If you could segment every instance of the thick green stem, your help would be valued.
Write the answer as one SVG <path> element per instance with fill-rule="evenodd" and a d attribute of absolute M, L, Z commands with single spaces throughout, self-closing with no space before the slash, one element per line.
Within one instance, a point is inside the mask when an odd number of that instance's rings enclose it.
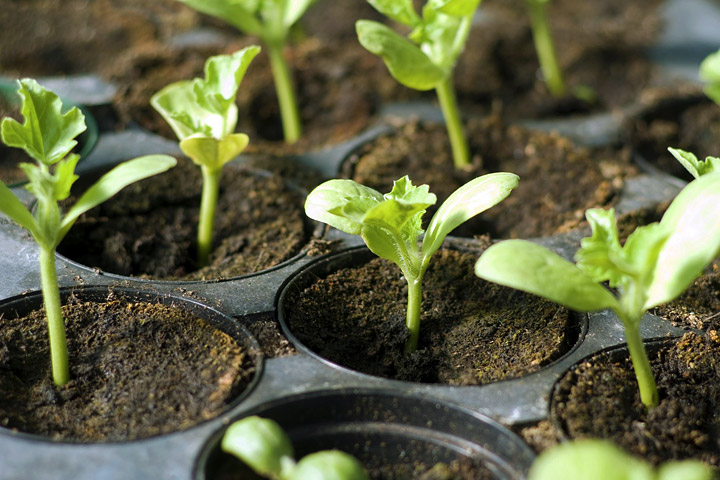
<path fill-rule="evenodd" d="M 60 297 L 55 262 L 55 251 L 51 248 L 41 247 L 40 258 L 41 279 L 42 291 L 48 326 L 52 373 L 54 383 L 60 386 L 65 385 L 70 379 L 69 364 L 64 322 L 62 314 Z"/>
<path fill-rule="evenodd" d="M 408 278 L 408 300 L 406 322 L 410 335 L 405 346 L 405 353 L 407 354 L 416 351 L 419 338 L 422 297 L 422 287 L 421 278 L 413 280 Z"/>
<path fill-rule="evenodd" d="M 454 164 L 456 168 L 462 168 L 468 166 L 470 163 L 469 145 L 465 135 L 457 103 L 454 87 L 452 83 L 452 76 L 448 76 L 445 80 L 436 87 L 436 91 L 442 111 L 444 116 L 452 150 Z"/>
<path fill-rule="evenodd" d="M 548 3 L 536 0 L 526 0 L 526 4 L 528 9 L 536 50 L 545 82 L 549 90 L 553 96 L 558 97 L 565 95 L 565 87 L 562 72 L 559 66 L 556 55 L 551 32 L 547 21 L 546 8 Z"/>
<path fill-rule="evenodd" d="M 285 141 L 291 144 L 297 142 L 302 134 L 302 130 L 294 83 L 289 67 L 283 55 L 283 47 L 282 43 L 278 43 L 268 42 L 268 49 L 281 116 Z"/>
<path fill-rule="evenodd" d="M 219 186 L 222 169 L 212 170 L 202 165 L 203 184 L 199 220 L 197 242 L 197 262 L 200 267 L 206 266 L 209 262 L 210 254 L 212 250 L 213 232 L 214 221 L 219 191 Z"/>
<path fill-rule="evenodd" d="M 638 384 L 642 403 L 649 409 L 657 406 L 659 402 L 659 397 L 655 381 L 639 330 L 639 321 L 633 325 L 625 324 L 625 334 L 629 352 L 634 369 Z"/>

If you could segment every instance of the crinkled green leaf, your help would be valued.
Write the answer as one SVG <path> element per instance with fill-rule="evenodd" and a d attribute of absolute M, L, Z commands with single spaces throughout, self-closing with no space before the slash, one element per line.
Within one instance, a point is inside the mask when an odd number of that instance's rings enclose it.
<path fill-rule="evenodd" d="M 453 68 L 457 58 L 462 52 L 470 31 L 471 17 L 460 17 L 442 14 L 427 4 L 423 9 L 423 23 L 410 34 L 409 39 L 420 45 L 421 51 L 427 55 L 433 63 L 445 71 L 449 75 Z"/>
<path fill-rule="evenodd" d="M 178 0 L 186 5 L 203 13 L 222 19 L 245 33 L 258 35 L 262 32 L 263 26 L 255 15 L 262 0 Z"/>
<path fill-rule="evenodd" d="M 704 161 L 700 161 L 693 153 L 671 147 L 667 148 L 670 152 L 695 179 L 705 174 L 715 172 L 720 172 L 720 158 L 716 157 L 708 156 Z"/>
<path fill-rule="evenodd" d="M 189 80 L 172 83 L 151 96 L 150 103 L 157 112 L 162 116 L 172 129 L 175 134 L 181 141 L 188 137 L 197 134 L 212 136 L 214 131 L 220 130 L 224 122 L 222 116 L 204 109 L 196 100 L 196 95 L 194 91 L 194 82 Z"/>
<path fill-rule="evenodd" d="M 176 165 L 176 159 L 167 155 L 148 155 L 121 163 L 105 174 L 84 193 L 66 214 L 63 218 L 60 227 L 60 232 L 57 239 L 58 244 L 80 215 L 110 198 L 128 185 L 143 179 L 170 169 Z"/>
<path fill-rule="evenodd" d="M 222 450 L 235 456 L 249 466 L 258 474 L 271 478 L 286 478 L 294 466 L 293 453 L 293 448 L 287 435 L 276 421 L 255 416 L 250 416 L 237 421 L 230 425 L 225 433 L 221 442 Z"/>
<path fill-rule="evenodd" d="M 83 115 L 76 106 L 63 114 L 61 100 L 52 92 L 41 87 L 34 79 L 24 79 L 18 81 L 19 87 L 18 92 L 22 99 L 21 112 L 25 121 L 21 124 L 14 119 L 7 117 L 3 119 L 1 126 L 1 135 L 4 143 L 9 146 L 24 149 L 34 160 L 49 166 L 64 158 L 74 147 L 78 143 L 74 139 L 86 129 Z"/>
<path fill-rule="evenodd" d="M 404 85 L 417 90 L 429 90 L 434 88 L 445 79 L 448 74 L 445 70 L 434 64 L 432 60 L 415 45 L 386 26 L 379 23 L 367 20 L 360 20 L 355 23 L 360 44 L 369 51 L 379 56 L 383 59 L 391 74 L 397 81 Z"/>
<path fill-rule="evenodd" d="M 433 2 L 435 4 L 434 7 L 438 12 L 448 15 L 459 17 L 469 16 L 474 14 L 481 0 L 438 0 Z"/>
<path fill-rule="evenodd" d="M 212 171 L 220 170 L 225 164 L 238 156 L 247 146 L 249 142 L 249 136 L 239 133 L 226 135 L 221 139 L 196 135 L 186 138 L 180 142 L 180 147 L 184 154 L 188 156 L 195 164 L 204 166 Z"/>
<path fill-rule="evenodd" d="M 493 245 L 484 252 L 476 263 L 475 272 L 480 278 L 537 295 L 577 311 L 594 311 L 617 307 L 617 301 L 613 295 L 597 281 L 592 279 L 575 265 L 546 248 L 531 242 L 522 240 L 507 240 Z"/>
<path fill-rule="evenodd" d="M 325 182 L 314 189 L 306 198 L 305 209 L 307 216 L 315 220 L 320 221 L 349 234 L 361 234 L 362 226 L 362 218 L 367 210 L 383 201 L 383 195 L 375 190 L 350 180 L 334 179 Z M 343 213 L 343 208 L 351 204 L 347 214 Z"/>
<path fill-rule="evenodd" d="M 720 49 L 706 57 L 701 64 L 699 70 L 700 79 L 708 84 L 704 90 L 707 96 L 720 106 Z"/>
<path fill-rule="evenodd" d="M 8 187 L 4 183 L 0 181 L 0 211 L 13 221 L 29 231 L 32 235 L 36 237 L 39 231 L 39 227 L 35 219 L 31 213 Z"/>
<path fill-rule="evenodd" d="M 370 5 L 383 15 L 399 23 L 413 27 L 417 25 L 421 20 L 414 8 L 412 0 L 367 0 Z"/>
<path fill-rule="evenodd" d="M 260 52 L 260 47 L 254 45 L 242 49 L 230 55 L 220 55 L 209 57 L 204 66 L 205 80 L 198 79 L 193 86 L 197 98 L 201 105 L 208 110 L 222 114 L 234 103 L 237 92 L 251 62 Z M 235 126 L 233 121 L 232 130 Z"/>
<path fill-rule="evenodd" d="M 436 195 L 429 193 L 429 186 L 427 185 L 414 186 L 408 175 L 406 175 L 400 179 L 393 181 L 393 187 L 390 192 L 384 195 L 384 198 L 389 199 L 393 199 L 403 201 L 409 203 L 421 203 L 431 205 L 437 201 Z"/>
<path fill-rule="evenodd" d="M 704 175 L 688 184 L 673 201 L 664 215 L 660 223 L 671 233 L 658 256 L 657 265 L 646 304 L 646 309 L 672 300 L 682 293 L 717 255 L 720 249 L 720 176 L 718 172 Z"/>
<path fill-rule="evenodd" d="M 598 282 L 609 281 L 610 285 L 614 287 L 620 284 L 623 278 L 623 271 L 618 269 L 618 262 L 622 261 L 622 249 L 619 242 L 615 218 L 614 209 L 605 210 L 599 209 L 591 209 L 586 211 L 586 217 L 592 229 L 592 236 L 582 239 L 580 248 L 576 254 L 575 259 L 579 268 L 585 272 L 589 277 Z"/>
<path fill-rule="evenodd" d="M 413 203 L 389 199 L 386 200 L 370 209 L 363 218 L 363 223 L 375 225 L 397 233 L 398 238 L 402 238 L 409 241 L 416 240 L 423 231 L 420 225 L 420 218 L 430 204 L 426 203 Z"/>
<path fill-rule="evenodd" d="M 354 457 L 349 454 L 339 450 L 326 450 L 307 455 L 300 460 L 295 468 L 290 475 L 287 480 L 367 480 L 368 477 L 361 463 Z"/>
<path fill-rule="evenodd" d="M 432 218 L 425 235 L 422 248 L 423 256 L 429 256 L 439 249 L 446 236 L 453 230 L 469 219 L 495 205 L 507 197 L 518 184 L 518 176 L 511 173 L 500 172 L 481 176 L 467 183 L 454 192 L 440 207 Z"/>

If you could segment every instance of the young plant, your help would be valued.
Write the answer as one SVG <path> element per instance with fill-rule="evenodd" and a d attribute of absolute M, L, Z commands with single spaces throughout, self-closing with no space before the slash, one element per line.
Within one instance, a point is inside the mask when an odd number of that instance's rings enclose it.
<path fill-rule="evenodd" d="M 538 295 L 578 311 L 596 311 L 611 308 L 623 323 L 628 348 L 639 386 L 641 401 L 648 408 L 656 407 L 659 400 L 656 385 L 640 334 L 640 321 L 648 309 L 672 300 L 682 293 L 715 257 L 720 246 L 720 174 L 705 175 L 687 185 L 674 200 L 660 222 L 636 228 L 622 247 L 619 241 L 613 210 L 590 209 L 585 214 L 592 228 L 592 236 L 583 239 L 574 264 L 541 246 L 527 241 L 509 240 L 491 246 L 476 263 L 476 274 L 481 278 Z M 617 297 L 604 287 L 603 282 L 618 290 Z"/>
<path fill-rule="evenodd" d="M 422 218 L 427 208 L 436 203 L 436 196 L 430 193 L 427 184 L 416 188 L 407 176 L 395 181 L 392 191 L 384 195 L 373 189 L 349 180 L 330 180 L 320 185 L 310 193 L 306 200 L 305 211 L 310 218 L 323 222 L 346 233 L 360 235 L 373 253 L 398 265 L 408 283 L 408 301 L 406 322 L 410 335 L 405 346 L 405 353 L 411 353 L 417 349 L 421 314 L 422 292 L 422 279 L 431 257 L 440 247 L 445 237 L 459 225 L 503 200 L 517 186 L 518 177 L 512 173 L 499 172 L 478 177 L 456 190 L 439 208 L 431 220 L 420 245 L 418 241 L 423 231 L 421 227 Z"/>
<path fill-rule="evenodd" d="M 212 247 L 213 227 L 223 165 L 236 158 L 250 142 L 247 135 L 234 132 L 237 122 L 238 111 L 235 100 L 240 84 L 251 61 L 260 52 L 260 47 L 250 46 L 230 55 L 211 56 L 204 65 L 205 78 L 180 81 L 167 86 L 151 97 L 150 103 L 170 125 L 179 140 L 179 145 L 184 154 L 201 168 L 203 182 L 197 240 L 197 261 L 200 267 L 207 265 Z"/>
<path fill-rule="evenodd" d="M 717 104 L 720 105 L 720 49 L 705 58 L 699 68 L 699 76 L 702 81 L 706 83 L 704 90 L 704 93 Z"/>
<path fill-rule="evenodd" d="M 550 93 L 556 97 L 560 97 L 564 95 L 566 90 L 562 72 L 557 59 L 551 31 L 547 18 L 547 7 L 551 0 L 525 0 L 527 9 L 530 19 L 534 42 L 543 77 Z"/>
<path fill-rule="evenodd" d="M 371 52 L 382 57 L 392 76 L 400 83 L 410 88 L 422 91 L 435 89 L 443 112 L 451 144 L 455 166 L 461 168 L 470 164 L 469 146 L 462 125 L 453 82 L 453 72 L 456 61 L 464 48 L 471 26 L 473 16 L 481 0 L 428 0 L 422 10 L 422 17 L 415 11 L 412 0 L 368 0 L 371 6 L 389 18 L 412 29 L 407 39 L 383 24 L 367 20 L 356 21 L 356 30 L 360 44 Z"/>
<path fill-rule="evenodd" d="M 55 260 L 55 249 L 81 214 L 103 202 L 129 184 L 167 170 L 175 165 L 175 158 L 163 155 L 145 156 L 120 164 L 104 175 L 85 192 L 67 212 L 62 212 L 57 203 L 69 197 L 72 185 L 79 178 L 74 172 L 79 156 L 70 152 L 77 143 L 74 139 L 86 129 L 84 117 L 78 108 L 74 107 L 63 114 L 61 100 L 52 92 L 45 89 L 31 79 L 19 80 L 19 94 L 22 99 L 21 112 L 25 120 L 22 124 L 11 118 L 4 118 L 1 125 L 0 134 L 4 143 L 11 147 L 22 148 L 37 164 L 25 163 L 19 165 L 27 175 L 29 182 L 25 188 L 37 198 L 35 214 L 28 210 L 5 184 L 0 181 L 0 211 L 31 233 L 40 248 L 39 258 L 43 299 L 48 323 L 53 381 L 58 385 L 65 385 L 70 379 L 65 329 L 62 314 Z"/>
<path fill-rule="evenodd" d="M 326 450 L 307 455 L 297 463 L 294 458 L 293 448 L 287 435 L 275 421 L 255 416 L 251 416 L 235 422 L 226 431 L 221 442 L 222 450 L 237 457 L 260 475 L 273 480 L 367 480 L 368 476 L 357 459 L 347 453 L 337 450 Z"/>
<path fill-rule="evenodd" d="M 222 19 L 246 34 L 258 36 L 268 51 L 280 110 L 285 141 L 294 144 L 302 135 L 302 128 L 295 90 L 295 86 L 291 71 L 283 55 L 283 50 L 287 42 L 291 29 L 313 3 L 316 0 L 178 0 L 203 13 Z"/>
<path fill-rule="evenodd" d="M 540 454 L 530 469 L 528 480 L 710 480 L 714 477 L 711 468 L 699 461 L 695 460 L 673 461 L 667 462 L 655 469 L 648 463 L 627 453 L 609 441 L 593 439 L 583 439 L 558 445 Z"/>

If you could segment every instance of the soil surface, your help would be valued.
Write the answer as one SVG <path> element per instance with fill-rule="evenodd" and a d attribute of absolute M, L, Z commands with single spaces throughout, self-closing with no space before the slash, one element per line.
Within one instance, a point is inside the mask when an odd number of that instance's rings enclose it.
<path fill-rule="evenodd" d="M 305 218 L 303 207 L 304 196 L 289 187 L 279 177 L 248 169 L 238 164 L 229 164 L 224 168 L 214 230 L 214 246 L 209 265 L 198 269 L 195 260 L 196 235 L 202 184 L 200 169 L 188 160 L 180 160 L 178 166 L 165 173 L 131 185 L 114 197 L 81 217 L 58 248 L 58 252 L 81 264 L 120 275 L 169 280 L 203 280 L 234 277 L 260 271 L 280 263 L 296 255 L 309 240 L 311 232 Z"/>
<path fill-rule="evenodd" d="M 519 186 L 503 201 L 457 229 L 452 235 L 469 236 L 487 233 L 500 238 L 523 238 L 538 237 L 567 232 L 584 222 L 585 210 L 592 207 L 608 208 L 616 202 L 623 187 L 625 177 L 637 174 L 637 168 L 631 164 L 629 149 L 583 149 L 560 135 L 539 132 L 516 126 L 506 126 L 496 115 L 481 119 L 470 119 L 465 126 L 470 145 L 473 164 L 467 169 L 456 169 L 453 164 L 451 151 L 445 125 L 413 121 L 400 123 L 398 130 L 371 141 L 349 158 L 344 167 L 344 174 L 358 182 L 384 193 L 391 190 L 393 181 L 408 174 L 415 185 L 428 184 L 438 198 L 436 208 L 454 191 L 469 180 L 487 173 L 505 171 L 520 175 Z M 430 208 L 424 220 L 429 221 L 434 210 Z"/>
<path fill-rule="evenodd" d="M 667 151 L 668 147 L 679 148 L 693 153 L 702 161 L 708 156 L 720 156 L 720 107 L 703 95 L 699 88 L 687 88 L 650 90 L 642 97 L 643 108 L 633 120 L 628 130 L 631 135 L 631 141 L 640 157 L 660 170 L 687 181 L 691 181 L 694 177 Z"/>
<path fill-rule="evenodd" d="M 720 466 L 720 432 L 717 413 L 720 402 L 720 386 L 717 381 L 720 356 L 720 339 L 716 324 L 703 336 L 688 332 L 679 341 L 649 354 L 660 394 L 660 405 L 647 412 L 641 402 L 631 363 L 625 353 L 620 359 L 604 353 L 580 364 L 565 375 L 556 388 L 553 401 L 553 412 L 557 415 L 562 429 L 572 438 L 595 437 L 611 439 L 623 448 L 656 464 L 672 459 L 696 458 L 716 467 Z"/>
<path fill-rule="evenodd" d="M 463 385 L 476 385 L 519 376 L 539 369 L 564 353 L 576 342 L 581 327 L 563 308 L 524 293 L 485 282 L 474 275 L 473 266 L 480 252 L 463 253 L 442 248 L 433 258 L 423 280 L 422 324 L 418 351 L 409 355 L 402 354 L 408 334 L 406 325 L 407 284 L 397 266 L 385 260 L 375 259 L 357 267 L 341 269 L 290 295 L 285 308 L 289 328 L 302 343 L 322 357 L 352 369 L 381 377 L 418 382 Z"/>
<path fill-rule="evenodd" d="M 246 346 L 184 310 L 159 304 L 128 301 L 111 296 L 106 303 L 85 302 L 74 299 L 62 309 L 66 322 L 72 381 L 62 387 L 55 386 L 51 379 L 46 321 L 42 310 L 20 318 L 4 317 L 0 338 L 0 424 L 7 428 L 64 440 L 88 442 L 107 441 L 124 441 L 154 436 L 188 428 L 196 423 L 215 417 L 247 386 L 255 371 L 255 366 Z"/>

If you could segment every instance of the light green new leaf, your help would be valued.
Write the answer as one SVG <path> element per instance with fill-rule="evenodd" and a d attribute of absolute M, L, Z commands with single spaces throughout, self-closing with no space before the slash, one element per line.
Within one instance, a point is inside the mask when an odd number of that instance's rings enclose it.
<path fill-rule="evenodd" d="M 581 239 L 581 247 L 576 254 L 575 259 L 579 268 L 595 281 L 599 282 L 608 281 L 613 288 L 622 281 L 622 265 L 623 257 L 615 221 L 614 209 L 607 210 L 599 209 L 590 209 L 586 211 L 586 217 L 592 229 L 592 236 Z"/>
<path fill-rule="evenodd" d="M 288 29 L 298 21 L 315 1 L 316 0 L 285 0 L 285 5 L 284 26 Z"/>
<path fill-rule="evenodd" d="M 398 34 L 388 27 L 377 22 L 366 20 L 357 20 L 356 29 L 361 45 L 369 51 L 382 57 L 392 76 L 399 82 L 404 85 L 417 90 L 429 90 L 434 88 L 445 79 L 448 74 L 445 70 L 434 64 L 430 58 L 411 42 Z"/>
<path fill-rule="evenodd" d="M 706 57 L 701 64 L 699 70 L 699 76 L 702 81 L 708 84 L 705 88 L 704 91 L 709 98 L 710 98 L 720 106 L 720 49 Z"/>
<path fill-rule="evenodd" d="M 220 55 L 209 57 L 204 66 L 205 80 L 197 79 L 193 87 L 200 103 L 209 110 L 222 114 L 233 104 L 240 85 L 251 62 L 261 51 L 261 47 L 253 45 L 242 49 L 230 55 Z M 203 100 L 207 100 L 209 104 L 204 104 Z"/>
<path fill-rule="evenodd" d="M 368 476 L 364 470 L 362 464 L 354 457 L 349 454 L 339 450 L 327 450 L 309 454 L 301 459 L 288 478 L 288 480 L 367 480 Z"/>
<path fill-rule="evenodd" d="M 350 180 L 334 179 L 325 182 L 317 187 L 307 196 L 305 204 L 305 211 L 308 217 L 320 221 L 349 234 L 361 234 L 362 224 L 362 218 L 367 210 L 383 201 L 383 195 L 375 190 Z M 343 209 L 350 204 L 355 214 L 343 213 Z"/>
<path fill-rule="evenodd" d="M 9 146 L 23 149 L 35 160 L 49 166 L 64 158 L 74 147 L 78 143 L 73 139 L 86 129 L 83 115 L 76 106 L 62 114 L 62 103 L 58 96 L 40 86 L 35 80 L 29 79 L 18 80 L 19 88 L 18 92 L 23 100 L 21 112 L 24 117 L 24 123 L 20 124 L 17 120 L 7 117 L 3 119 L 1 126 L 1 135 L 4 143 Z"/>
<path fill-rule="evenodd" d="M 720 158 L 716 157 L 708 156 L 704 161 L 700 161 L 693 153 L 682 150 L 669 147 L 668 150 L 694 178 L 697 178 L 708 173 L 716 172 L 720 172 Z"/>
<path fill-rule="evenodd" d="M 35 219 L 31 213 L 4 183 L 0 181 L 0 211 L 12 220 L 29 231 L 35 238 L 39 232 L 39 227 Z"/>
<path fill-rule="evenodd" d="M 431 220 L 423 240 L 422 251 L 423 256 L 429 256 L 439 249 L 446 236 L 453 230 L 469 219 L 495 205 L 507 197 L 518 184 L 518 176 L 512 173 L 500 172 L 485 175 L 477 178 L 467 183 L 454 192 L 439 208 Z"/>
<path fill-rule="evenodd" d="M 481 1 L 482 0 L 439 0 L 434 2 L 436 11 L 444 14 L 459 17 L 463 17 L 473 15 Z"/>
<path fill-rule="evenodd" d="M 391 261 L 400 267 L 404 274 L 408 273 L 417 277 L 417 269 L 413 267 L 412 262 L 408 259 L 409 252 L 403 251 L 400 247 L 404 243 L 402 239 L 397 238 L 390 230 L 374 225 L 364 225 L 361 230 L 361 237 L 370 251 L 379 257 Z M 408 272 L 403 270 L 408 268 Z"/>
<path fill-rule="evenodd" d="M 385 201 L 375 206 L 368 211 L 363 218 L 363 223 L 373 225 L 387 229 L 396 234 L 397 238 L 417 238 L 421 233 L 419 213 L 422 214 L 428 207 L 434 203 L 412 203 L 390 199 L 386 199 Z"/>
<path fill-rule="evenodd" d="M 105 174 L 83 194 L 63 218 L 60 227 L 61 229 L 57 238 L 58 244 L 80 215 L 110 198 L 128 185 L 143 179 L 168 170 L 176 165 L 176 159 L 167 155 L 147 155 L 120 164 Z"/>
<path fill-rule="evenodd" d="M 195 134 L 201 134 L 209 136 L 213 135 L 213 129 L 205 124 L 212 114 L 200 106 L 196 100 L 193 81 L 188 80 L 171 83 L 153 95 L 150 100 L 150 104 L 167 122 L 180 141 Z M 222 118 L 216 118 L 213 124 L 222 124 Z"/>
<path fill-rule="evenodd" d="M 657 480 L 711 480 L 715 477 L 712 470 L 705 464 L 698 460 L 686 460 L 682 461 L 671 461 L 660 466 L 657 473 Z"/>
<path fill-rule="evenodd" d="M 255 416 L 250 416 L 235 422 L 227 429 L 221 442 L 222 450 L 235 456 L 252 468 L 258 474 L 271 478 L 285 478 L 294 467 L 293 448 L 287 435 L 275 421 Z"/>
<path fill-rule="evenodd" d="M 212 171 L 220 170 L 226 163 L 234 159 L 246 148 L 249 143 L 249 137 L 241 133 L 227 135 L 220 139 L 198 135 L 194 135 L 185 139 L 180 142 L 180 147 L 183 153 L 189 157 L 195 164 L 204 166 Z"/>
<path fill-rule="evenodd" d="M 713 259 L 717 256 L 720 249 L 720 179 L 720 172 L 704 175 L 688 184 L 673 201 L 659 223 L 672 232 L 659 253 L 654 278 L 649 290 L 649 297 L 644 308 L 650 308 L 672 300 L 685 290 Z"/>
<path fill-rule="evenodd" d="M 548 249 L 532 242 L 521 240 L 509 240 L 493 245 L 484 252 L 476 263 L 475 272 L 480 278 L 537 295 L 577 311 L 595 311 L 617 307 L 617 301 L 613 295 L 599 283 L 592 279 L 576 266 Z"/>
<path fill-rule="evenodd" d="M 258 0 L 242 1 L 244 0 L 178 0 L 191 8 L 226 21 L 230 24 L 242 31 L 249 34 L 260 34 L 262 30 L 262 26 L 255 15 L 259 3 Z"/>
<path fill-rule="evenodd" d="M 383 15 L 397 22 L 408 26 L 413 27 L 420 23 L 421 20 L 414 8 L 412 0 L 367 0 L 370 5 Z"/>

